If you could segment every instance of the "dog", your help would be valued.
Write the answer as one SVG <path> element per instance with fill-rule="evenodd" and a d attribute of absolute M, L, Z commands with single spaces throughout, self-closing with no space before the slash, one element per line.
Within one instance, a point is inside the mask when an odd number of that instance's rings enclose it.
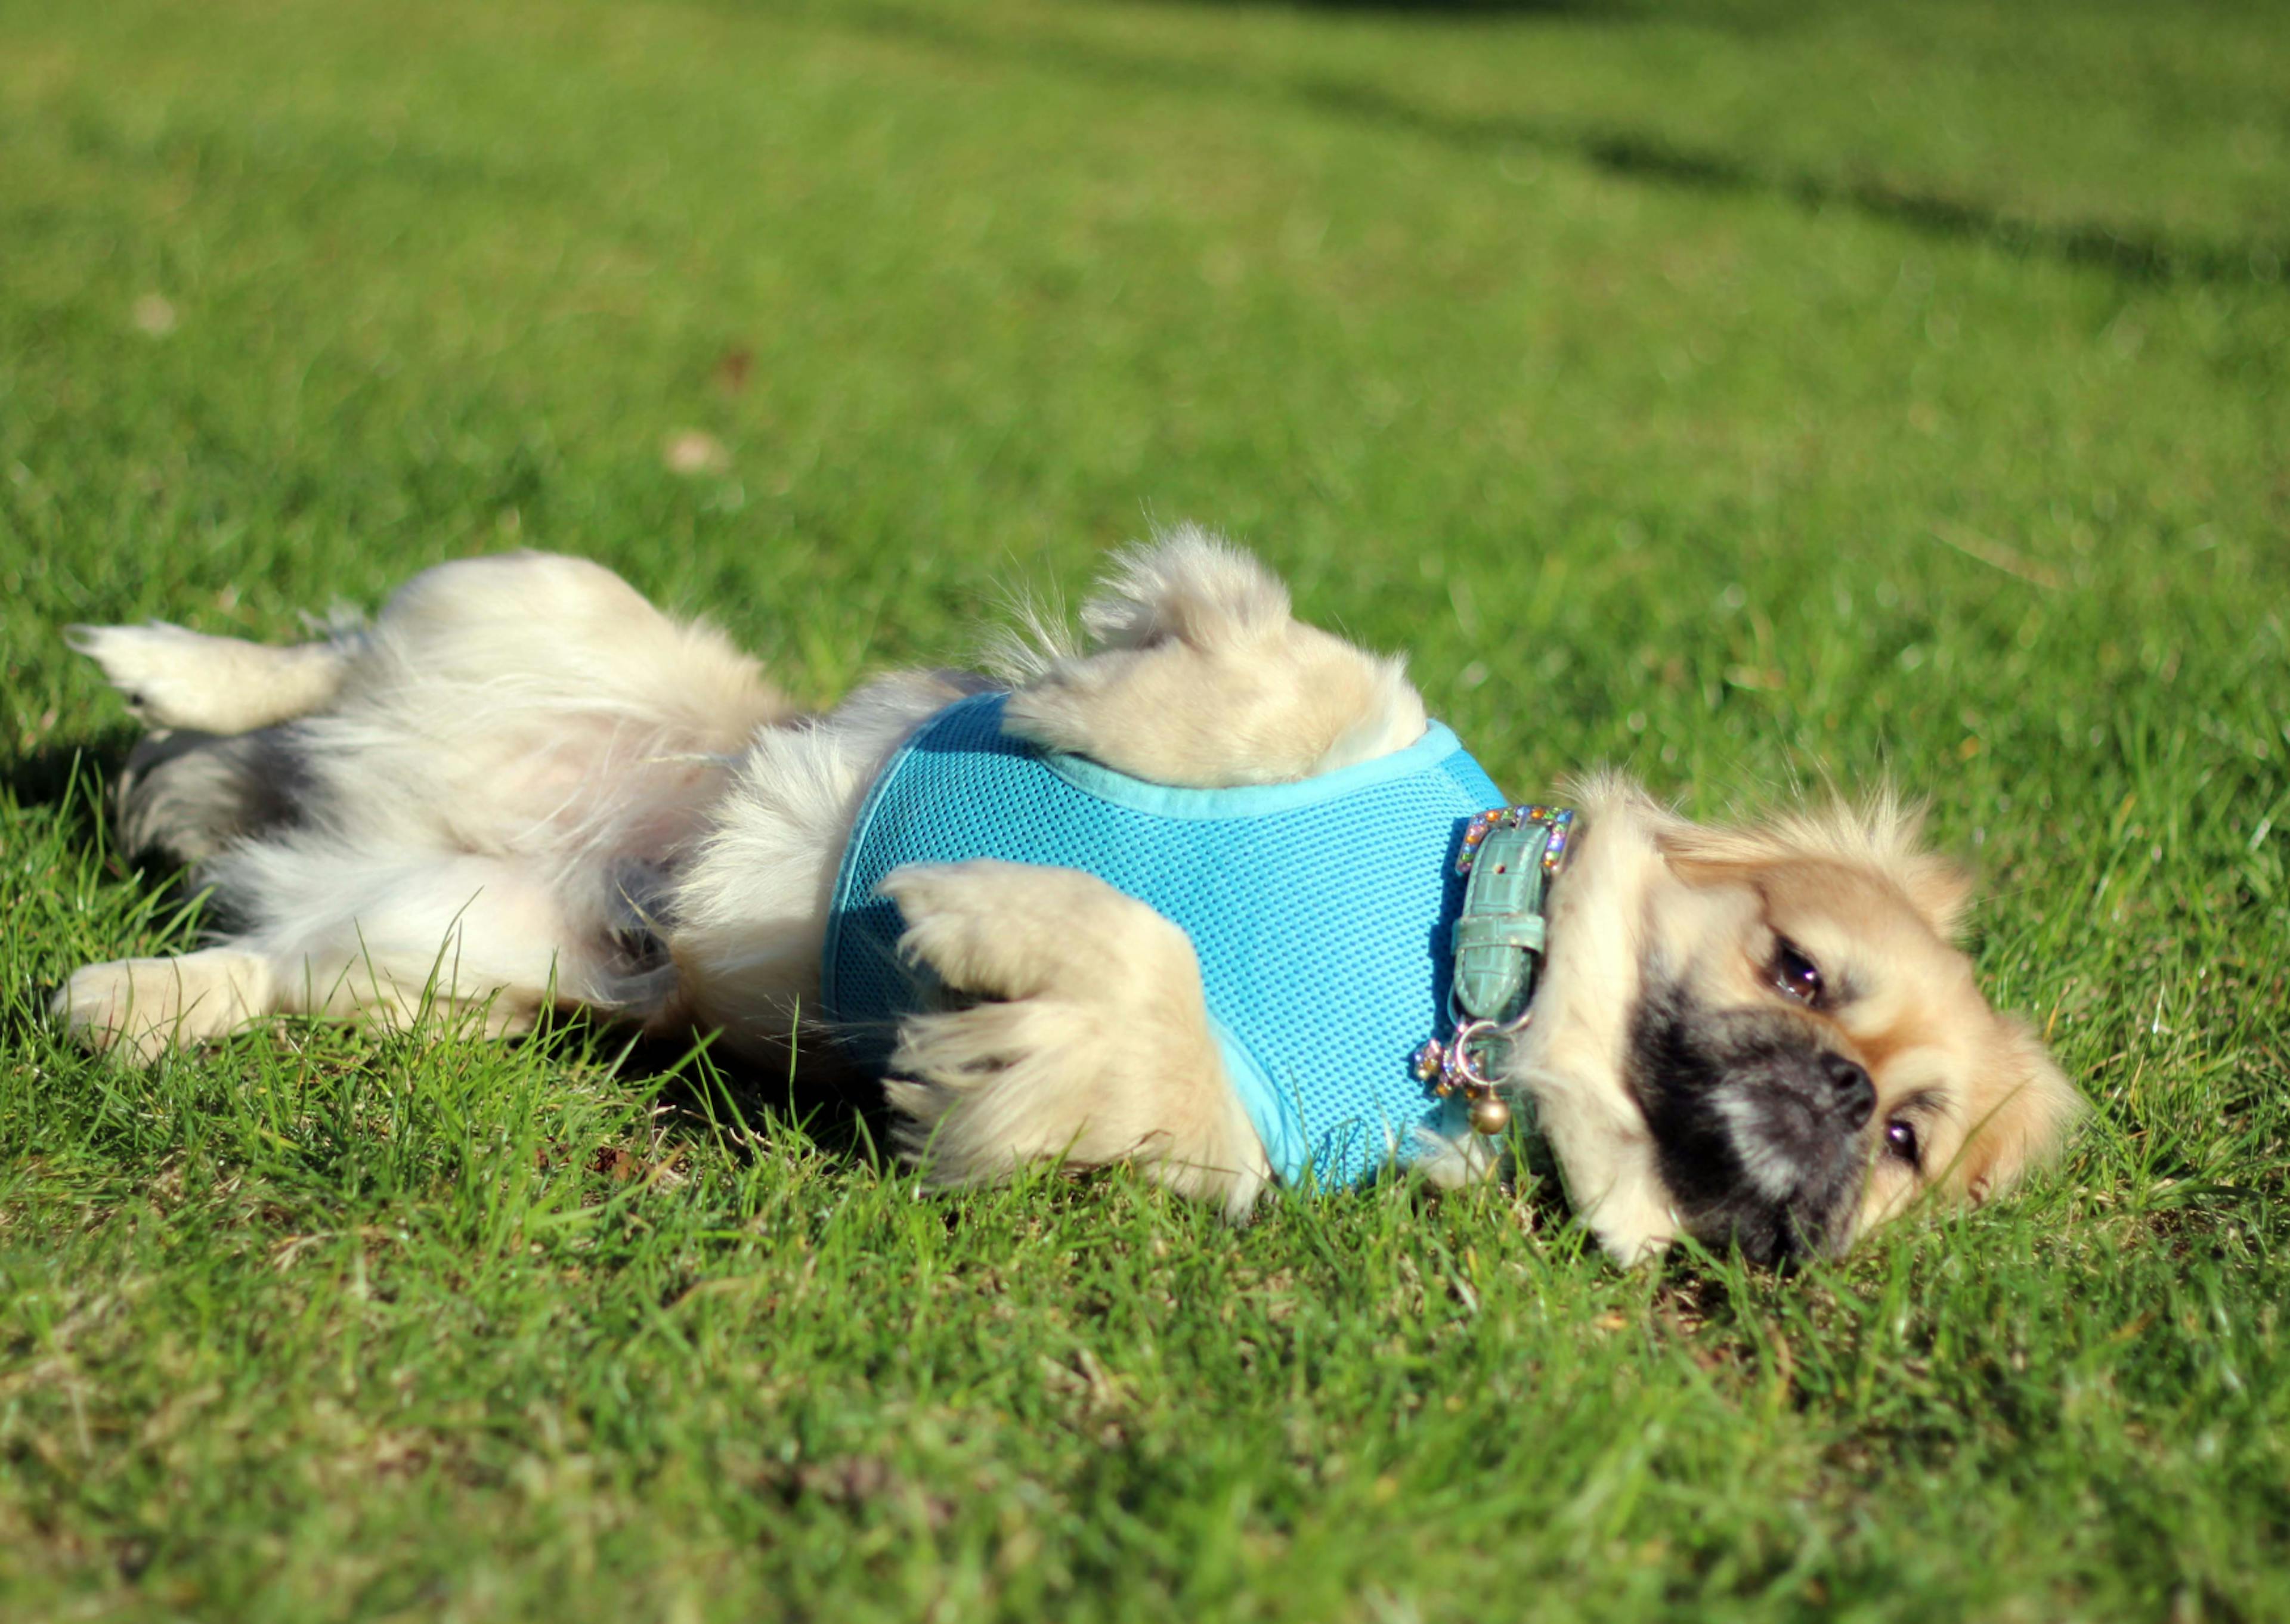
<path fill-rule="evenodd" d="M 158 624 L 71 630 L 152 731 L 131 758 L 118 803 L 124 850 L 190 867 L 224 924 L 212 944 L 180 956 L 89 964 L 55 995 L 54 1015 L 84 1044 L 148 1061 L 280 1013 L 393 1024 L 431 1011 L 510 1036 L 553 1005 L 580 1005 L 657 1032 L 710 1030 L 732 1053 L 780 1064 L 826 1037 L 883 1074 L 905 1152 L 937 1187 L 991 1181 L 1029 1162 L 1128 1164 L 1242 1219 L 1276 1180 L 1341 1183 L 1396 1163 L 1445 1188 L 1498 1174 L 1507 1105 L 1550 1151 L 1573 1212 L 1623 1264 L 1687 1238 L 1769 1263 L 1832 1253 L 1918 1202 L 1982 1202 L 2057 1151 L 2080 1106 L 2031 1028 L 1990 1008 L 1954 940 L 1970 891 L 1962 871 L 1919 845 L 1918 819 L 1890 796 L 1725 828 L 1688 821 L 1611 772 L 1576 783 L 1571 812 L 1462 818 L 1478 770 L 1429 716 L 1404 667 L 1295 620 L 1285 586 L 1250 556 L 1189 526 L 1117 556 L 1070 636 L 1037 622 L 1001 649 L 998 675 L 919 671 L 873 680 L 824 714 L 804 715 L 716 629 L 665 615 L 599 564 L 527 553 L 446 563 L 413 578 L 377 615 L 292 647 L 264 646 Z M 1032 773 L 1039 794 L 1117 801 L 1180 824 L 1199 805 L 1335 807 L 1311 833 L 1250 857 L 1174 858 L 1193 900 L 1162 905 L 1090 869 L 1141 862 L 1132 824 L 1071 865 L 1005 860 L 982 847 L 902 860 L 854 892 L 852 868 L 889 783 L 968 753 L 983 769 Z M 1375 1032 L 1373 1130 L 1331 1155 L 1225 1025 L 1224 954 L 1182 909 L 1224 911 L 1272 990 L 1259 996 L 1303 1068 L 1383 971 L 1338 924 L 1287 929 L 1257 869 L 1337 912 L 1392 875 L 1409 923 L 1374 949 L 1406 962 L 1418 1056 Z M 1479 867 L 1492 890 L 1548 872 L 1533 908 L 1507 904 L 1477 940 L 1532 978 L 1524 1011 L 1466 1027 L 1452 946 L 1468 848 L 1489 831 L 1542 843 Z M 1351 840 L 1377 784 L 1421 789 L 1415 855 L 1299 867 L 1338 823 Z M 993 817 L 989 796 L 946 778 L 914 804 Z M 883 1007 L 832 1020 L 837 964 L 845 997 L 871 974 Z"/>

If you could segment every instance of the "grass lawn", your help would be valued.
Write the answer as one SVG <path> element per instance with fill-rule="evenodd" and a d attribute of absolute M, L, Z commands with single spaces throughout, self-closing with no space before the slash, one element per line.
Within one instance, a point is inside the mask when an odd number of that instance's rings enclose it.
<path fill-rule="evenodd" d="M 0 1618 L 1412 1620 L 2259 1620 L 2290 1616 L 2290 33 L 2277 5 L 1632 0 L 1286 5 L 1196 0 L 0 1 Z M 1696 811 L 1886 772 L 1933 795 L 1934 832 L 1987 876 L 1976 952 L 1998 1000 L 2032 1013 L 2096 1108 L 2062 1170 L 1972 1218 L 1911 1223 L 1789 1281 L 1712 1258 L 1618 1272 L 1537 1192 L 1429 1202 L 1401 1184 L 1223 1225 L 1124 1175 L 923 1199 L 851 1113 L 575 1023 L 513 1047 L 277 1027 L 140 1074 L 60 1046 L 39 1012 L 75 964 L 187 944 L 198 902 L 109 852 L 99 810 L 132 730 L 59 627 L 152 615 L 270 637 L 437 560 L 524 544 L 587 553 L 727 627 L 813 700 L 885 663 L 959 656 L 1008 582 L 1080 584 L 1100 548 L 1181 516 L 1223 526 L 1288 572 L 1306 615 L 1391 648 L 1513 794 L 1612 759 Z M 679 474 L 663 447 L 697 433 L 722 453 Z"/>

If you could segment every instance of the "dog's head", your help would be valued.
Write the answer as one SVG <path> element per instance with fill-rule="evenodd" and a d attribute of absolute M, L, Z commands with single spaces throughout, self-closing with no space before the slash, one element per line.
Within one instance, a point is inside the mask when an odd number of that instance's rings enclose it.
<path fill-rule="evenodd" d="M 1550 955 L 1517 1068 L 1576 1205 L 1610 1251 L 1627 1260 L 1684 1235 L 1768 1262 L 1846 1249 L 1864 1228 L 1902 1210 L 1922 1192 L 1979 1202 L 2054 1148 L 2080 1108 L 2076 1094 L 2026 1026 L 1990 1008 L 1951 937 L 1969 893 L 1962 874 L 1918 846 L 1915 820 L 1889 803 L 1733 829 L 1698 826 L 1665 812 L 1621 780 L 1584 786 L 1582 833 L 1554 899 Z"/>

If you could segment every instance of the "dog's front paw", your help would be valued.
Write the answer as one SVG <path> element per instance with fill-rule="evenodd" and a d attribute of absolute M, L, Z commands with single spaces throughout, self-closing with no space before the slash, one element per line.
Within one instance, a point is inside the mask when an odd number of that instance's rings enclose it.
<path fill-rule="evenodd" d="M 1048 994 L 1082 1001 L 1124 982 L 1161 977 L 1182 980 L 1197 996 L 1198 978 L 1189 940 L 1181 929 L 1145 904 L 1082 871 L 990 860 L 909 866 L 894 869 L 881 884 L 881 892 L 898 904 L 907 927 L 898 945 L 901 956 L 926 965 L 949 987 L 997 999 L 1016 999 Z"/>
<path fill-rule="evenodd" d="M 1283 782 L 1309 778 L 1405 748 L 1423 735 L 1425 708 L 1397 659 L 1380 659 L 1293 618 L 1286 588 L 1253 557 L 1189 525 L 1123 556 L 1083 613 L 1095 652 L 1052 659 L 1008 700 L 1003 715 L 1005 732 L 1058 751 L 1078 755 L 1156 783 L 1201 788 Z"/>
<path fill-rule="evenodd" d="M 1234 1216 L 1245 1215 L 1270 1175 L 1264 1152 L 1227 1075 L 1210 1028 L 1191 943 L 1181 929 L 1144 904 L 1077 871 L 984 861 L 897 869 L 883 884 L 908 920 L 900 951 L 928 967 L 947 987 L 989 1000 L 964 1010 L 914 1016 L 902 1022 L 886 1094 L 904 1118 L 899 1142 L 933 1184 L 954 1185 L 999 1179 L 1021 1162 L 1046 1158 L 1085 1166 L 1133 1160 L 1179 1192 L 1221 1201 Z"/>

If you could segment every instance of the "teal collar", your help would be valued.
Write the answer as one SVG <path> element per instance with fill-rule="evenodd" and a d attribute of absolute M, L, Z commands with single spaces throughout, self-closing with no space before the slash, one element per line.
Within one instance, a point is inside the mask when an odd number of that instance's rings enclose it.
<path fill-rule="evenodd" d="M 1466 827 L 1456 862 L 1457 873 L 1469 878 L 1461 908 L 1453 929 L 1453 967 L 1449 999 L 1450 1036 L 1427 1043 L 1414 1061 L 1417 1073 L 1441 1098 L 1461 1093 L 1469 1104 L 1471 1126 L 1485 1136 L 1501 1133 L 1511 1116 L 1488 1073 L 1493 1046 L 1514 1039 L 1531 1020 L 1530 1006 L 1547 939 L 1549 884 L 1565 860 L 1575 818 L 1573 809 L 1520 804 L 1480 813 Z"/>

